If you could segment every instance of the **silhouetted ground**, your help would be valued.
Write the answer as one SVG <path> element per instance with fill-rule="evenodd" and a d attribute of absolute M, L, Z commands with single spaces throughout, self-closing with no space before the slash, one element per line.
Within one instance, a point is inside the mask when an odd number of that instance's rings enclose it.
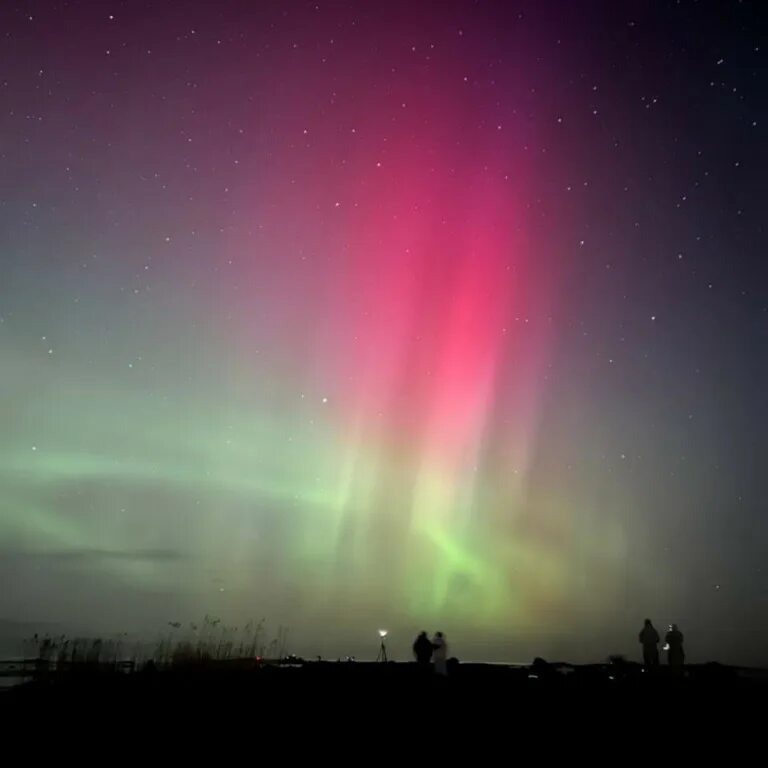
<path fill-rule="evenodd" d="M 436 702 L 456 708 L 491 706 L 514 710 L 525 704 L 529 711 L 554 706 L 582 715 L 590 706 L 605 712 L 617 708 L 643 709 L 673 718 L 690 707 L 721 707 L 752 700 L 764 702 L 768 693 L 768 673 L 757 670 L 743 670 L 714 664 L 672 669 L 664 666 L 649 671 L 636 664 L 570 666 L 541 663 L 526 667 L 450 663 L 450 675 L 441 679 L 411 663 L 307 662 L 290 665 L 258 664 L 247 660 L 188 664 L 162 670 L 151 668 L 131 673 L 87 667 L 46 675 L 1 694 L 0 702 L 18 707 L 32 706 L 50 712 L 81 705 L 107 707 L 112 705 L 161 706 L 172 712 L 189 707 L 203 708 L 212 705 L 259 710 L 308 702 L 336 707 L 339 712 L 365 705 L 410 709 L 421 701 L 432 707 Z"/>
<path fill-rule="evenodd" d="M 101 762 L 123 761 L 132 749 L 143 764 L 203 762 L 207 753 L 217 763 L 243 760 L 295 764 L 300 760 L 335 764 L 441 762 L 469 767 L 488 762 L 550 764 L 553 758 L 592 765 L 603 754 L 615 765 L 636 764 L 644 753 L 653 763 L 689 765 L 703 757 L 713 763 L 717 743 L 726 765 L 747 764 L 746 744 L 764 741 L 768 679 L 759 674 L 716 666 L 688 667 L 679 674 L 664 667 L 649 675 L 636 665 L 598 666 L 516 668 L 477 664 L 454 665 L 447 679 L 420 673 L 415 664 L 317 663 L 286 667 L 237 662 L 216 662 L 131 674 L 79 669 L 26 684 L 0 695 L 0 706 L 7 745 L 25 744 L 24 756 L 34 757 L 47 748 L 60 758 L 68 754 L 81 763 L 86 749 Z M 21 729 L 28 726 L 32 736 L 20 739 Z"/>

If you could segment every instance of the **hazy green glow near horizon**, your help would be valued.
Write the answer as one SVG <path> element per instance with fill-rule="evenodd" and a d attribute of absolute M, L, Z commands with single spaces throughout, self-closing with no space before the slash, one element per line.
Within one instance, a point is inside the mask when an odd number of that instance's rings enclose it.
<path fill-rule="evenodd" d="M 16 423 L 17 434 L 0 453 L 0 480 L 5 488 L 0 533 L 34 559 L 59 558 L 57 568 L 76 569 L 90 560 L 109 590 L 178 590 L 180 613 L 192 618 L 215 608 L 235 617 L 258 611 L 265 578 L 269 578 L 268 608 L 290 594 L 298 614 L 336 612 L 339 600 L 351 607 L 366 603 L 394 621 L 454 622 L 484 631 L 498 629 L 500 616 L 520 627 L 545 625 L 551 619 L 536 614 L 542 599 L 559 602 L 568 594 L 568 566 L 561 546 L 549 547 L 533 530 L 521 536 L 514 529 L 533 518 L 521 515 L 527 490 L 513 471 L 501 505 L 494 509 L 491 498 L 482 503 L 500 517 L 482 519 L 477 506 L 482 489 L 469 484 L 452 504 L 457 483 L 437 466 L 421 466 L 414 476 L 414 456 L 405 448 L 392 454 L 348 443 L 329 402 L 298 407 L 282 430 L 273 414 L 219 409 L 140 393 L 88 392 L 75 373 L 62 364 L 57 370 L 56 394 L 35 402 Z M 591 536 L 586 544 L 614 555 L 621 550 L 621 539 Z M 557 500 L 551 495 L 549 516 L 557 525 Z M 66 552 L 83 554 L 83 561 L 66 559 Z M 136 557 L 115 557 L 119 552 L 134 552 Z M 445 509 L 452 509 L 453 520 L 446 522 Z"/>

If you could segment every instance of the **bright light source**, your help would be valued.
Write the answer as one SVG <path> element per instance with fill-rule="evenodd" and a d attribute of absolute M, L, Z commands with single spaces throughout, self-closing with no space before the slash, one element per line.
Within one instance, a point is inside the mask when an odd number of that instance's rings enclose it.
<path fill-rule="evenodd" d="M 670 648 L 669 643 L 667 643 L 663 646 L 663 650 L 665 651 L 668 651 Z"/>
<path fill-rule="evenodd" d="M 388 633 L 388 630 L 384 629 L 379 629 L 378 632 L 379 636 L 382 638 L 386 637 Z"/>

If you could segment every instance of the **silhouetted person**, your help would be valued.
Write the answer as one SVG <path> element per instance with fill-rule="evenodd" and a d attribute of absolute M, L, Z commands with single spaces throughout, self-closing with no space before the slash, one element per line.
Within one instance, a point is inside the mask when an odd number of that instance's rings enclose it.
<path fill-rule="evenodd" d="M 433 652 L 433 645 L 427 635 L 426 631 L 422 631 L 417 637 L 413 645 L 413 652 L 417 662 L 420 666 L 425 667 L 430 663 Z"/>
<path fill-rule="evenodd" d="M 685 661 L 685 656 L 683 648 L 683 634 L 678 628 L 676 624 L 671 624 L 670 628 L 665 637 L 666 647 L 668 654 L 668 664 L 671 666 L 682 666 Z"/>
<path fill-rule="evenodd" d="M 447 659 L 448 649 L 446 640 L 442 632 L 436 632 L 432 641 L 434 672 L 439 675 L 443 676 L 447 675 Z"/>
<path fill-rule="evenodd" d="M 645 666 L 657 666 L 659 663 L 659 656 L 658 645 L 660 638 L 650 619 L 645 619 L 644 626 L 639 635 L 639 641 L 642 645 L 643 651 L 643 662 Z"/>

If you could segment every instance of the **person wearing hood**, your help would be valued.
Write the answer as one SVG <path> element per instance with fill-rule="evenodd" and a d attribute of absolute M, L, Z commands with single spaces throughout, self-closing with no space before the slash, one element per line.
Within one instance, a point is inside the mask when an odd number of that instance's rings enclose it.
<path fill-rule="evenodd" d="M 413 645 L 413 652 L 417 662 L 420 667 L 426 667 L 430 663 L 433 652 L 433 644 L 429 639 L 426 631 L 422 631 L 416 639 Z"/>
<path fill-rule="evenodd" d="M 643 662 L 645 666 L 657 666 L 659 663 L 659 656 L 658 645 L 660 638 L 650 619 L 645 619 L 644 626 L 639 635 L 639 642 L 641 643 L 643 651 Z"/>

